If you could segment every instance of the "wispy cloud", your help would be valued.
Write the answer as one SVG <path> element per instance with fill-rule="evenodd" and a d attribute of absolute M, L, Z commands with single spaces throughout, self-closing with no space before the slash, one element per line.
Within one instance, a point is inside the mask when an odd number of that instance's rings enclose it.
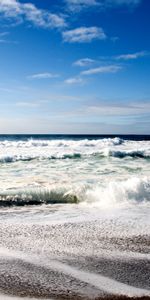
<path fill-rule="evenodd" d="M 102 73 L 116 73 L 122 69 L 122 66 L 116 65 L 109 65 L 105 66 L 101 66 L 96 68 L 92 68 L 81 72 L 81 75 L 90 75 Z"/>
<path fill-rule="evenodd" d="M 102 1 L 104 0 L 99 0 L 99 3 L 106 6 L 118 6 L 123 5 L 132 6 L 140 4 L 142 1 L 143 0 L 106 0 Z"/>
<path fill-rule="evenodd" d="M 110 38 L 111 41 L 115 43 L 116 42 L 120 39 L 118 38 L 120 37 L 114 36 Z"/>
<path fill-rule="evenodd" d="M 122 5 L 129 7 L 132 6 L 132 7 L 137 5 L 141 3 L 143 1 L 141 0 L 63 0 L 65 1 L 67 6 L 69 10 L 78 12 L 79 11 L 80 11 L 89 7 L 97 7 L 97 6 L 102 9 L 117 7 L 121 6 Z"/>
<path fill-rule="evenodd" d="M 18 42 L 16 41 L 3 39 L 0 39 L 0 43 L 3 44 L 18 44 Z"/>
<path fill-rule="evenodd" d="M 10 32 L 0 32 L 0 37 L 4 37 L 10 34 L 8 33 Z"/>
<path fill-rule="evenodd" d="M 81 59 L 80 59 L 74 62 L 73 65 L 81 67 L 85 67 L 95 63 L 95 60 L 88 58 L 83 58 Z"/>
<path fill-rule="evenodd" d="M 84 8 L 86 8 L 90 6 L 94 6 L 99 5 L 98 1 L 96 0 L 65 0 L 66 3 L 69 10 L 75 11 L 79 11 Z"/>
<path fill-rule="evenodd" d="M 79 43 L 90 42 L 97 39 L 103 40 L 106 39 L 106 35 L 103 30 L 102 28 L 98 27 L 81 27 L 74 29 L 62 32 L 63 39 L 65 42 L 74 43 Z"/>
<path fill-rule="evenodd" d="M 65 83 L 69 85 L 79 84 L 83 84 L 85 81 L 84 82 L 83 78 L 79 77 L 71 77 L 73 78 L 69 78 L 65 80 Z"/>
<path fill-rule="evenodd" d="M 1 44 L 6 43 L 7 43 L 7 40 L 3 39 L 0 39 L 0 43 L 3 43 Z"/>
<path fill-rule="evenodd" d="M 14 90 L 10 88 L 6 88 L 0 87 L 0 91 L 8 93 L 12 93 L 13 91 Z"/>
<path fill-rule="evenodd" d="M 31 75 L 26 78 L 30 79 L 46 79 L 55 78 L 59 77 L 59 74 L 55 74 L 46 72 L 44 73 L 40 73 Z"/>
<path fill-rule="evenodd" d="M 117 56 L 116 57 L 117 60 L 129 60 L 136 59 L 142 57 L 143 57 L 149 54 L 149 53 L 145 51 L 142 51 L 133 53 L 125 54 L 124 54 Z"/>
<path fill-rule="evenodd" d="M 34 25 L 39 27 L 48 28 L 61 28 L 67 25 L 66 24 L 64 17 L 60 16 L 61 15 L 54 14 L 46 10 L 41 9 L 37 8 L 34 4 L 30 3 L 22 3 L 16 0 L 0 0 L 0 14 L 5 18 L 9 19 L 20 20 L 20 22 L 27 21 L 31 22 Z"/>
<path fill-rule="evenodd" d="M 36 102 L 38 103 L 34 102 L 17 102 L 14 104 L 18 107 L 27 108 L 35 108 L 40 106 L 40 103 Z"/>
<path fill-rule="evenodd" d="M 53 14 L 45 10 L 41 10 L 39 9 L 34 5 L 30 3 L 26 3 L 28 4 L 22 4 L 22 10 L 24 15 L 26 19 L 34 24 L 34 25 L 45 28 L 60 28 L 65 26 L 66 25 L 63 17 L 59 16 L 60 15 Z"/>
<path fill-rule="evenodd" d="M 150 113 L 150 103 L 147 101 L 143 101 L 143 103 L 141 103 L 134 101 L 135 102 L 130 101 L 132 102 L 126 104 L 116 103 L 106 103 L 102 102 L 96 105 L 90 105 L 84 108 L 83 113 L 86 114 L 103 115 L 112 116 L 124 115 L 127 116 L 134 115 L 138 115 Z"/>

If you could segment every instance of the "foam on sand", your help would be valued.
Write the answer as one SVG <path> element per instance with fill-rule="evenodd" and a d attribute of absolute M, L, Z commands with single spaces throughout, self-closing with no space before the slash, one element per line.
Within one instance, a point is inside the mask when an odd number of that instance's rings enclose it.
<path fill-rule="evenodd" d="M 0 299 L 3 300 L 37 300 L 37 298 L 31 298 L 21 297 L 11 296 L 0 294 Z M 50 299 L 44 299 L 47 300 L 52 300 L 52 298 L 48 298 Z M 39 298 L 38 298 L 38 300 L 43 300 Z"/>
<path fill-rule="evenodd" d="M 0 251 L 1 257 L 4 256 L 6 260 L 6 256 L 9 260 L 16 259 L 23 260 L 24 262 L 31 263 L 34 265 L 43 267 L 56 271 L 56 272 L 65 274 L 87 284 L 107 293 L 107 294 L 114 295 L 119 295 L 132 297 L 136 297 L 149 296 L 150 298 L 150 290 L 139 288 L 129 285 L 123 283 L 105 276 L 82 270 L 72 266 L 66 264 L 61 262 L 61 261 L 51 259 L 51 260 L 44 259 L 43 257 L 34 255 L 30 256 L 25 255 L 21 252 L 15 252 L 11 251 L 11 252 L 6 249 L 0 248 Z"/>

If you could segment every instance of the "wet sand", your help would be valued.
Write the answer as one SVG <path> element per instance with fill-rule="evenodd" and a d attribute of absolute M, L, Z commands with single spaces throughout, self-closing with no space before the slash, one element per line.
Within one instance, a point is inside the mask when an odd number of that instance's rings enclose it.
<path fill-rule="evenodd" d="M 95 300 L 132 300 L 130 299 L 135 300 L 149 300 L 149 297 L 143 296 L 145 297 L 136 297 L 132 298 L 124 296 L 107 296 L 109 297 L 105 297 L 95 298 Z M 26 298 L 12 296 L 2 295 L 1 293 L 0 298 L 2 300 L 36 300 L 37 298 L 35 299 L 36 298 L 28 298 L 24 297 Z M 68 295 L 64 295 L 64 297 L 62 294 L 61 298 L 55 298 L 55 299 L 59 300 L 63 300 L 67 299 L 72 300 L 84 300 L 88 298 L 75 297 L 77 296 L 69 298 Z M 53 299 L 51 298 L 46 299 L 44 300 L 54 300 L 54 297 Z M 38 298 L 39 299 L 37 300 L 42 300 L 45 298 L 41 299 L 43 298 Z"/>
<path fill-rule="evenodd" d="M 13 212 L 11 221 L 6 214 L 0 222 L 0 300 L 8 300 L 1 294 L 8 296 L 32 298 L 37 299 L 60 300 L 64 299 L 73 300 L 98 300 L 105 299 L 114 300 L 138 299 L 145 300 L 150 299 L 150 244 L 149 223 L 145 221 L 145 224 L 136 217 L 126 221 L 126 218 L 122 219 L 122 215 L 115 218 L 115 216 L 89 220 L 87 215 L 84 220 L 79 220 L 76 212 L 77 218 L 72 217 L 72 221 L 68 221 L 57 223 L 49 221 L 50 216 L 46 213 L 39 221 L 39 214 L 34 212 L 35 219 L 29 213 L 25 214 L 23 223 L 21 221 L 21 213 L 17 211 Z M 22 300 L 16 298 L 11 300 Z"/>

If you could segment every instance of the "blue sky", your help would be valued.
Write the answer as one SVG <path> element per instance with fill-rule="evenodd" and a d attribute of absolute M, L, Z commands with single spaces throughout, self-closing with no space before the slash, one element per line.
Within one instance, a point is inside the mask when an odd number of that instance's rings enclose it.
<path fill-rule="evenodd" d="M 0 133 L 54 133 L 125 134 L 129 133 L 144 134 L 150 134 L 150 20 L 149 16 L 150 10 L 150 0 L 32 0 L 0 0 L 0 110 L 1 114 L 0 121 Z"/>

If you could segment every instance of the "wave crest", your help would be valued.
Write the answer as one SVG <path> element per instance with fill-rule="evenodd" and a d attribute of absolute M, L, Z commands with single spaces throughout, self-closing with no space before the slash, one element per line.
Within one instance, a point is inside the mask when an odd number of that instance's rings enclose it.
<path fill-rule="evenodd" d="M 103 146 L 111 146 L 120 145 L 124 143 L 124 140 L 118 137 L 113 138 L 93 139 L 81 139 L 77 140 L 67 139 L 61 139 L 43 140 L 29 139 L 26 141 L 12 141 L 8 140 L 0 141 L 0 147 L 11 148 L 11 147 L 18 148 L 30 148 L 35 147 L 33 148 L 41 147 L 39 148 L 46 147 L 54 147 L 58 148 L 69 147 L 84 147 Z"/>
<path fill-rule="evenodd" d="M 132 150 L 112 150 L 108 148 L 104 149 L 102 152 L 98 153 L 103 156 L 108 157 L 110 156 L 111 157 L 123 158 L 127 157 L 138 158 L 146 158 L 144 159 L 150 158 L 150 149 L 146 149 Z"/>
<path fill-rule="evenodd" d="M 27 155 L 29 154 L 18 155 L 17 154 L 7 155 L 1 155 L 0 158 L 0 163 L 11 163 L 19 161 L 29 161 L 34 160 L 36 159 L 41 161 L 44 160 L 57 160 L 74 159 L 78 159 L 86 157 L 95 157 L 100 158 L 109 157 L 113 157 L 122 159 L 126 157 L 134 158 L 138 158 L 149 159 L 150 157 L 150 149 L 144 150 L 114 150 L 107 148 L 106 148 L 96 152 L 95 151 L 84 153 L 80 152 L 62 153 L 57 153 L 51 154 L 47 153 L 41 154 L 43 153 Z"/>
<path fill-rule="evenodd" d="M 77 159 L 88 157 L 98 157 L 96 158 L 113 157 L 119 158 L 121 159 L 126 157 L 137 158 L 141 158 L 145 159 L 150 158 L 150 141 L 134 141 L 124 140 L 117 137 L 115 138 L 91 139 L 72 140 L 68 139 L 59 140 L 55 139 L 51 140 L 32 140 L 32 139 L 24 141 L 23 140 L 17 141 L 11 141 L 7 140 L 3 141 L 0 141 L 0 163 L 12 163 L 18 161 L 23 161 L 40 160 L 38 161 L 57 159 Z"/>
<path fill-rule="evenodd" d="M 69 204 L 78 203 L 79 201 L 77 197 L 77 196 L 72 194 L 54 191 L 42 191 L 36 190 L 38 191 L 20 192 L 16 193 L 18 194 L 13 193 L 3 194 L 0 195 L 0 207 L 22 206 L 34 205 L 51 204 L 64 204 L 71 203 Z"/>
<path fill-rule="evenodd" d="M 34 190 L 15 192 L 2 193 L 0 196 L 0 207 L 23 206 L 30 205 L 53 204 L 72 204 L 83 203 L 88 204 L 97 205 L 104 208 L 109 207 L 125 205 L 132 205 L 143 203 L 150 203 L 150 178 L 143 178 L 131 177 L 130 179 L 122 181 L 110 181 L 106 186 L 98 185 L 94 186 L 90 185 L 78 187 L 72 187 L 72 189 L 66 187 L 62 192 L 59 187 L 54 190 Z"/>

